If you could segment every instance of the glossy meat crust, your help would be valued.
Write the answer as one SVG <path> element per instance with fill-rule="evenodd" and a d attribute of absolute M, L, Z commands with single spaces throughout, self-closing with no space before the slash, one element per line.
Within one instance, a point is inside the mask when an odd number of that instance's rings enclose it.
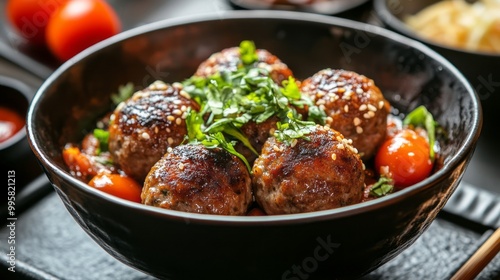
<path fill-rule="evenodd" d="M 240 56 L 239 47 L 231 47 L 211 55 L 208 59 L 201 63 L 195 73 L 195 76 L 208 77 L 222 71 L 236 71 L 242 64 Z M 256 67 L 268 70 L 272 79 L 281 86 L 283 80 L 287 80 L 289 76 L 293 76 L 292 70 L 278 58 L 267 50 L 261 49 L 257 49 L 258 61 L 254 63 Z"/>
<path fill-rule="evenodd" d="M 137 92 L 129 99 L 117 106 L 111 117 L 111 123 L 109 129 L 109 149 L 115 162 L 126 174 L 139 182 L 143 181 L 151 168 L 165 153 L 169 147 L 175 147 L 183 141 L 187 132 L 185 120 L 188 107 L 198 110 L 197 102 L 192 101 L 186 93 L 182 91 L 181 85 L 172 86 L 159 81 L 154 83 L 144 90 Z"/>
<path fill-rule="evenodd" d="M 295 143 L 288 144 L 278 141 L 273 137 L 268 139 L 254 165 L 252 183 L 256 200 L 265 212 L 270 215 L 308 212 L 335 208 L 361 202 L 363 198 L 364 186 L 364 165 L 356 151 L 351 144 L 351 140 L 345 138 L 338 132 L 332 129 L 318 125 L 314 131 L 307 136 L 311 139 L 300 139 Z"/>
<path fill-rule="evenodd" d="M 301 89 L 302 93 L 308 95 L 312 98 L 316 105 L 325 110 L 327 117 L 326 124 L 342 133 L 345 137 L 353 140 L 353 146 L 357 148 L 363 160 L 368 160 L 374 155 L 384 139 L 386 134 L 387 121 L 387 117 L 390 111 L 390 103 L 385 99 L 380 90 L 374 83 L 374 81 L 364 76 L 351 71 L 341 70 L 324 69 L 315 74 L 302 82 Z"/>
<path fill-rule="evenodd" d="M 245 215 L 252 200 L 250 175 L 244 163 L 235 156 L 220 148 L 209 149 L 201 145 L 188 144 L 175 147 L 155 164 L 146 178 L 141 196 L 144 204 L 175 210 L 197 213 L 224 215 Z"/>

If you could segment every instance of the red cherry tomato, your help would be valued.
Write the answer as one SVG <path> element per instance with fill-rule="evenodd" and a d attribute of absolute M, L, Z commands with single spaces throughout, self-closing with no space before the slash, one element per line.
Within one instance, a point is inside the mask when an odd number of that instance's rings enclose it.
<path fill-rule="evenodd" d="M 62 61 L 67 60 L 88 47 L 120 32 L 121 26 L 120 20 L 112 7 L 107 4 L 104 0 L 69 0 L 60 7 L 52 16 L 48 24 L 46 37 L 48 46 L 54 55 Z"/>
<path fill-rule="evenodd" d="M 10 23 L 20 35 L 31 43 L 36 44 L 45 44 L 45 39 L 46 27 L 52 14 L 67 0 L 9 0 L 6 7 L 8 19 Z"/>
<path fill-rule="evenodd" d="M 397 189 L 401 189 L 414 184 L 424 179 L 430 175 L 433 167 L 433 163 L 430 158 L 430 148 L 427 139 L 410 129 L 403 129 L 384 142 L 379 149 L 375 158 L 375 167 L 378 172 L 383 174 L 386 173 L 393 179 L 394 184 Z"/>
<path fill-rule="evenodd" d="M 109 194 L 131 201 L 141 203 L 141 194 L 142 188 L 136 181 L 129 177 L 118 174 L 114 174 L 102 173 L 93 177 L 88 184 L 93 187 Z"/>

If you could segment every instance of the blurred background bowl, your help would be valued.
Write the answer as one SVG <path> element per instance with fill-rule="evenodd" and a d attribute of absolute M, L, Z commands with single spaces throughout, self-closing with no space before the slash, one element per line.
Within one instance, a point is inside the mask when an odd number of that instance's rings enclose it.
<path fill-rule="evenodd" d="M 481 112 L 479 100 L 467 81 L 449 62 L 422 44 L 378 27 L 328 16 L 282 11 L 234 11 L 211 15 L 165 20 L 128 31 L 89 48 L 60 67 L 41 87 L 31 103 L 28 118 L 28 134 L 31 147 L 44 168 L 49 179 L 68 210 L 81 227 L 104 249 L 119 260 L 139 270 L 163 279 L 306 279 L 331 279 L 337 277 L 355 277 L 365 274 L 387 262 L 413 243 L 429 226 L 458 185 L 470 160 L 481 129 Z M 427 179 L 400 192 L 372 201 L 337 209 L 300 214 L 256 217 L 235 217 L 195 214 L 157 208 L 130 202 L 106 194 L 88 186 L 70 175 L 61 156 L 62 146 L 68 142 L 78 142 L 112 106 L 110 96 L 121 85 L 132 82 L 140 89 L 159 79 L 172 83 L 189 78 L 200 63 L 213 53 L 239 44 L 243 40 L 253 40 L 259 48 L 267 49 L 285 62 L 299 79 L 305 79 L 323 68 L 342 68 L 363 74 L 373 79 L 396 109 L 405 114 L 419 105 L 425 105 L 444 128 L 448 139 L 439 139 L 441 147 L 437 171 Z"/>

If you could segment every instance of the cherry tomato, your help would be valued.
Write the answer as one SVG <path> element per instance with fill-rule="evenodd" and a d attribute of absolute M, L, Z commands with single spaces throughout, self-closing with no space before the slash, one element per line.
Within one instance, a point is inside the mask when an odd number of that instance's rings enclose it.
<path fill-rule="evenodd" d="M 131 201 L 141 203 L 141 194 L 142 188 L 136 181 L 129 177 L 124 175 L 116 174 L 101 173 L 93 177 L 88 184 L 93 187 L 109 194 Z"/>
<path fill-rule="evenodd" d="M 10 23 L 20 35 L 31 43 L 40 45 L 45 43 L 46 27 L 52 14 L 67 0 L 9 0 L 6 7 L 8 19 Z"/>
<path fill-rule="evenodd" d="M 414 184 L 424 179 L 430 175 L 433 167 L 433 163 L 430 158 L 430 148 L 427 139 L 417 133 L 411 129 L 403 129 L 384 142 L 379 149 L 375 158 L 375 168 L 379 173 L 386 174 L 393 179 L 394 184 L 397 189 L 401 189 Z"/>
<path fill-rule="evenodd" d="M 94 169 L 91 161 L 87 155 L 81 152 L 81 150 L 77 147 L 67 145 L 64 149 L 62 153 L 63 159 L 71 171 L 75 176 L 84 180 L 88 180 L 97 174 L 96 170 Z"/>
<path fill-rule="evenodd" d="M 24 120 L 19 114 L 12 110 L 4 107 L 0 107 L 0 143 L 4 142 L 21 130 L 25 124 Z"/>
<path fill-rule="evenodd" d="M 120 32 L 121 26 L 120 20 L 114 10 L 103 0 L 69 0 L 60 7 L 52 16 L 48 23 L 46 36 L 48 47 L 56 57 L 62 61 L 67 60 L 88 47 Z"/>

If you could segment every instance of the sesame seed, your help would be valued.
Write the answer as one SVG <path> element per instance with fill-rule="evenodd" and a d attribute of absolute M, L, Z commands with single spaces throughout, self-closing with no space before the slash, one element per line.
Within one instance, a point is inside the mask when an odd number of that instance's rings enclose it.
<path fill-rule="evenodd" d="M 176 109 L 175 110 L 174 109 L 172 113 L 176 115 L 182 115 L 183 112 L 181 111 L 182 110 Z"/>
<path fill-rule="evenodd" d="M 292 148 L 295 147 L 298 141 L 297 139 L 293 139 L 291 143 L 291 146 Z"/>
<path fill-rule="evenodd" d="M 183 105 L 182 105 L 180 110 L 183 112 L 187 111 L 187 106 Z"/>
<path fill-rule="evenodd" d="M 337 159 L 337 155 L 334 153 L 333 152 L 331 156 L 332 160 L 336 161 L 335 160 Z"/>
<path fill-rule="evenodd" d="M 380 100 L 382 101 L 379 101 L 378 105 L 379 109 L 382 109 L 384 106 L 384 101 Z"/>
<path fill-rule="evenodd" d="M 370 104 L 367 105 L 367 106 L 370 111 L 375 112 L 377 111 L 377 109 L 374 105 Z"/>
<path fill-rule="evenodd" d="M 172 137 L 168 137 L 167 140 L 168 144 L 171 145 L 172 145 L 174 141 Z"/>
<path fill-rule="evenodd" d="M 280 152 L 280 148 L 276 145 L 274 145 L 273 148 L 274 151 L 279 152 Z"/>
<path fill-rule="evenodd" d="M 328 123 L 332 123 L 333 122 L 333 118 L 329 116 L 326 118 L 326 122 Z"/>
<path fill-rule="evenodd" d="M 183 87 L 182 83 L 176 82 L 175 82 L 171 85 L 174 87 L 178 89 L 183 89 Z"/>
<path fill-rule="evenodd" d="M 171 131 L 171 129 L 170 128 L 166 128 L 167 133 L 170 133 Z"/>
<path fill-rule="evenodd" d="M 146 140 L 149 140 L 150 139 L 150 135 L 146 132 L 143 132 L 141 135 L 142 138 Z"/>
<path fill-rule="evenodd" d="M 364 114 L 363 113 L 363 117 L 366 119 L 367 119 L 371 118 L 370 114 L 368 112 Z"/>
<path fill-rule="evenodd" d="M 336 145 L 337 149 L 338 149 L 342 150 L 346 148 L 345 147 L 343 143 L 339 143 Z"/>
<path fill-rule="evenodd" d="M 375 112 L 373 111 L 368 111 L 367 114 L 371 117 L 369 118 L 373 118 L 375 116 Z"/>
<path fill-rule="evenodd" d="M 359 134 L 363 133 L 363 128 L 359 126 L 356 127 L 356 132 Z"/>
<path fill-rule="evenodd" d="M 362 94 L 364 92 L 363 89 L 358 87 L 356 90 L 357 95 L 358 94 Z"/>
<path fill-rule="evenodd" d="M 184 170 L 185 166 L 183 163 L 179 163 L 178 166 L 178 167 L 181 171 Z"/>
<path fill-rule="evenodd" d="M 321 105 L 326 104 L 326 101 L 323 99 L 319 99 L 316 103 L 316 105 Z"/>
<path fill-rule="evenodd" d="M 182 119 L 181 118 L 177 118 L 175 122 L 176 122 L 177 125 L 181 125 L 182 121 Z"/>
<path fill-rule="evenodd" d="M 159 131 L 159 129 L 156 125 L 154 129 L 155 134 L 157 134 Z"/>
<path fill-rule="evenodd" d="M 174 101 L 173 99 L 173 104 L 178 105 L 179 105 L 183 102 L 181 100 L 175 99 Z"/>
<path fill-rule="evenodd" d="M 188 99 L 191 99 L 190 95 L 185 90 L 181 90 L 179 94 L 184 97 Z"/>
<path fill-rule="evenodd" d="M 355 126 L 359 126 L 361 124 L 361 120 L 357 117 L 356 117 L 353 119 L 353 123 Z"/>
<path fill-rule="evenodd" d="M 337 92 L 338 91 L 339 93 L 343 93 L 347 90 L 346 89 L 342 87 L 343 88 L 338 88 Z"/>
<path fill-rule="evenodd" d="M 167 115 L 167 120 L 172 121 L 176 120 L 175 119 L 175 117 L 171 115 L 169 115 L 168 117 Z"/>
<path fill-rule="evenodd" d="M 362 170 L 366 170 L 366 167 L 364 163 L 362 161 Z"/>
<path fill-rule="evenodd" d="M 365 111 L 367 109 L 367 105 L 365 104 L 361 104 L 359 108 L 359 111 Z"/>
<path fill-rule="evenodd" d="M 349 106 L 347 104 L 344 106 L 344 110 L 346 113 L 349 112 Z"/>
<path fill-rule="evenodd" d="M 169 153 L 173 151 L 172 147 L 168 147 L 167 149 L 167 153 L 168 151 Z"/>

